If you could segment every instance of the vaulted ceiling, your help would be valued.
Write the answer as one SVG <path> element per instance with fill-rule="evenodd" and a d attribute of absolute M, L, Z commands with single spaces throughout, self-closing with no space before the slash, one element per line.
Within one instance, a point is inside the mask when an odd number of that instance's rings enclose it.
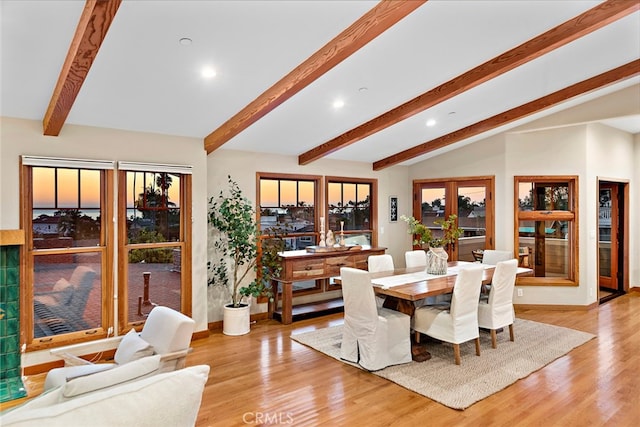
<path fill-rule="evenodd" d="M 0 1 L 2 51 L 0 115 L 42 120 L 44 135 L 63 135 L 65 123 L 202 138 L 208 154 L 222 148 L 296 156 L 302 165 L 324 158 L 369 162 L 376 171 L 397 164 L 406 165 L 622 88 L 637 89 L 640 78 L 640 0 L 567 1 L 454 1 L 144 1 L 122 0 L 57 1 Z M 613 118 L 603 110 L 601 121 L 633 133 L 640 132 L 640 91 L 637 114 Z M 202 66 L 213 66 L 217 76 L 206 79 L 199 74 Z M 338 99 L 344 104 L 340 109 L 332 106 Z"/>

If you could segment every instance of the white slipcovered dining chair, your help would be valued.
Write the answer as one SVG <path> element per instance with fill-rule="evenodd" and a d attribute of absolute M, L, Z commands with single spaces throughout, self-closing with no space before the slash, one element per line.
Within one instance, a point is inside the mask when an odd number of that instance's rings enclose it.
<path fill-rule="evenodd" d="M 379 255 L 370 255 L 367 261 L 368 271 L 371 272 L 394 271 L 394 264 L 392 256 L 388 254 L 383 254 Z"/>
<path fill-rule="evenodd" d="M 480 328 L 489 329 L 491 334 L 492 347 L 497 349 L 497 341 L 496 330 L 504 327 L 509 326 L 510 336 L 510 340 L 514 342 L 514 336 L 513 325 L 514 321 L 513 296 L 518 264 L 517 259 L 510 259 L 510 260 L 499 262 L 496 267 L 492 281 L 492 286 L 488 297 L 488 301 L 480 301 L 478 307 L 478 324 Z"/>
<path fill-rule="evenodd" d="M 392 271 L 394 270 L 394 264 L 392 256 L 388 254 L 382 254 L 380 255 L 370 255 L 367 261 L 368 271 L 373 273 L 377 272 Z M 375 300 L 377 307 L 382 307 L 384 303 L 385 298 L 376 295 Z"/>
<path fill-rule="evenodd" d="M 513 252 L 509 251 L 499 250 L 493 250 L 487 249 L 489 250 L 484 250 L 483 254 L 482 263 L 484 264 L 497 265 L 498 262 L 505 261 L 513 258 Z"/>
<path fill-rule="evenodd" d="M 411 362 L 410 323 L 410 317 L 406 314 L 385 308 L 377 307 L 374 298 L 374 292 L 369 273 L 365 271 L 348 267 L 342 267 L 340 271 L 342 282 L 342 288 L 344 303 L 344 322 L 340 358 L 358 364 L 365 369 L 372 371 L 383 369 L 388 366 Z"/>
<path fill-rule="evenodd" d="M 132 328 L 119 343 L 114 356 L 114 363 L 93 363 L 68 353 L 52 353 L 64 359 L 67 366 L 50 370 L 47 374 L 44 387 L 45 391 L 65 384 L 68 379 L 92 374 L 113 368 L 141 358 L 153 355 L 160 355 L 160 364 L 159 373 L 184 368 L 187 354 L 191 351 L 190 344 L 195 325 L 194 320 L 178 311 L 162 306 L 156 306 L 150 312 L 142 330 L 139 334 Z"/>
<path fill-rule="evenodd" d="M 484 250 L 482 260 L 482 264 L 496 265 L 500 262 L 508 260 L 513 259 L 513 254 L 511 251 L 497 250 Z M 483 285 L 481 296 L 481 300 L 486 300 L 491 288 L 491 284 Z"/>
<path fill-rule="evenodd" d="M 420 332 L 436 339 L 453 344 L 454 350 L 455 364 L 460 365 L 460 344 L 475 339 L 476 355 L 480 356 L 480 348 L 478 322 L 478 303 L 483 274 L 483 267 L 479 265 L 474 265 L 460 270 L 457 276 L 453 291 L 451 303 L 449 310 L 435 307 L 425 306 L 416 309 L 412 321 L 412 327 L 416 333 L 416 342 L 420 340 Z"/>
<path fill-rule="evenodd" d="M 420 267 L 426 267 L 427 263 L 427 256 L 425 250 L 413 250 L 405 252 L 405 263 L 407 268 Z"/>
<path fill-rule="evenodd" d="M 427 256 L 425 250 L 418 249 L 418 250 L 405 251 L 405 263 L 407 268 L 427 267 Z M 414 302 L 415 307 L 419 307 L 426 304 L 429 305 L 447 305 L 450 303 L 450 299 L 447 294 L 443 295 L 439 295 L 434 297 L 428 297 Z"/>

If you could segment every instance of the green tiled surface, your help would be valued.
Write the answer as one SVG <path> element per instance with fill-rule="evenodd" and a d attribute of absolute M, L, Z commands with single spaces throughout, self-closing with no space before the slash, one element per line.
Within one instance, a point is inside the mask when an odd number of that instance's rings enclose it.
<path fill-rule="evenodd" d="M 13 378 L 5 380 L 0 380 L 0 402 L 4 402 L 24 397 L 27 395 L 26 390 L 20 376 L 18 376 Z"/>
<path fill-rule="evenodd" d="M 1 246 L 0 251 L 0 402 L 3 402 L 26 396 L 26 392 L 21 377 L 21 356 L 19 346 L 19 246 Z"/>

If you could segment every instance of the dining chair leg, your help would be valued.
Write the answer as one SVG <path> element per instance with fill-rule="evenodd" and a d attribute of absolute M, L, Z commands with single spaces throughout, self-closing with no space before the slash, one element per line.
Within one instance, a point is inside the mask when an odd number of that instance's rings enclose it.
<path fill-rule="evenodd" d="M 492 348 L 495 349 L 497 348 L 497 334 L 495 329 L 491 329 L 490 333 L 491 335 Z"/>
<path fill-rule="evenodd" d="M 478 336 L 475 340 L 476 354 L 478 356 L 480 356 L 481 355 L 480 350 L 480 340 Z"/>
<path fill-rule="evenodd" d="M 415 332 L 415 339 L 416 343 L 420 343 L 420 332 L 416 331 Z"/>
<path fill-rule="evenodd" d="M 514 339 L 514 333 L 513 324 L 511 324 L 512 325 L 509 325 L 510 339 L 513 343 Z"/>
<path fill-rule="evenodd" d="M 453 344 L 454 351 L 455 363 L 456 365 L 460 365 L 461 364 L 460 355 L 460 348 L 459 344 Z"/>

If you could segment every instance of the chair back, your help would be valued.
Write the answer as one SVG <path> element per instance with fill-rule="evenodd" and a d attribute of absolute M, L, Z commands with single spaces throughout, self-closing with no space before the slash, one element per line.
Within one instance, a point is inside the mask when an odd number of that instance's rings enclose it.
<path fill-rule="evenodd" d="M 508 307 L 504 310 L 512 311 L 513 295 L 518 265 L 518 262 L 515 258 L 507 261 L 502 261 L 497 264 L 495 270 L 492 280 L 492 284 L 489 296 L 488 303 L 495 310 L 499 307 Z"/>
<path fill-rule="evenodd" d="M 140 337 L 152 345 L 156 354 L 165 354 L 188 349 L 190 344 L 195 325 L 194 320 L 183 314 L 170 308 L 162 306 L 156 306 L 151 310 L 140 334 Z"/>
<path fill-rule="evenodd" d="M 513 252 L 509 251 L 497 250 L 484 250 L 483 255 L 482 263 L 485 264 L 495 265 L 499 262 L 508 260 L 513 259 Z"/>
<path fill-rule="evenodd" d="M 416 267 L 426 267 L 427 263 L 427 256 L 425 250 L 414 250 L 410 251 L 405 251 L 405 260 L 407 268 Z"/>
<path fill-rule="evenodd" d="M 80 265 L 81 266 L 76 267 L 69 280 L 70 285 L 74 288 L 70 298 L 67 303 L 67 306 L 77 315 L 81 317 L 83 315 L 88 299 L 90 293 L 93 288 L 94 280 L 96 273 L 95 271 L 88 267 Z"/>
<path fill-rule="evenodd" d="M 478 303 L 482 282 L 484 267 L 480 265 L 475 265 L 470 267 L 462 268 L 458 273 L 454 287 L 451 301 L 450 312 L 452 318 L 454 331 L 459 328 L 464 328 L 468 329 L 473 328 L 478 329 L 478 316 L 477 318 Z"/>
<path fill-rule="evenodd" d="M 371 282 L 370 274 L 366 271 L 348 267 L 341 267 L 340 272 L 342 283 L 342 290 L 344 305 L 344 315 L 345 323 L 349 323 L 352 327 L 361 328 L 364 335 L 373 331 L 376 326 L 378 313 L 374 293 L 373 286 Z"/>
<path fill-rule="evenodd" d="M 388 254 L 383 254 L 379 255 L 370 255 L 368 258 L 368 272 L 394 271 L 394 265 L 392 256 Z"/>

